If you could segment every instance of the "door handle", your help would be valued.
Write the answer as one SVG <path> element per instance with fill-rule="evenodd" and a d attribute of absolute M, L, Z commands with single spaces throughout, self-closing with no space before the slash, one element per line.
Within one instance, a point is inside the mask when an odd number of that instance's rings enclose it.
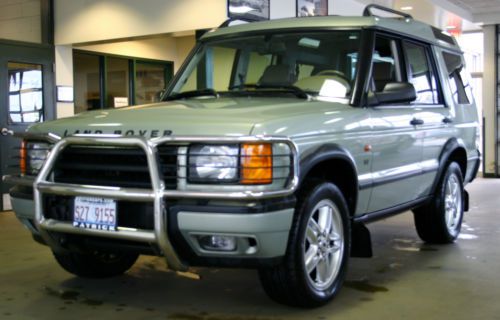
<path fill-rule="evenodd" d="M 2 128 L 0 132 L 1 135 L 4 136 L 13 135 L 14 133 L 13 131 L 6 128 Z"/>
<path fill-rule="evenodd" d="M 442 120 L 443 123 L 448 124 L 452 123 L 453 121 L 452 119 L 448 117 L 444 117 Z"/>
<path fill-rule="evenodd" d="M 424 124 L 424 120 L 415 118 L 413 118 L 410 122 L 410 124 L 414 126 L 418 125 L 422 125 Z"/>

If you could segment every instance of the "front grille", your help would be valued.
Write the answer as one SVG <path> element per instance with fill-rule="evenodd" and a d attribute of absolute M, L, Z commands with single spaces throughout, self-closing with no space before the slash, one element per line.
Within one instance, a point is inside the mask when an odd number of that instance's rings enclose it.
<path fill-rule="evenodd" d="M 151 180 L 145 153 L 141 148 L 135 147 L 119 147 L 87 146 L 72 145 L 67 147 L 59 154 L 53 169 L 54 177 L 55 182 L 87 185 L 108 186 L 130 188 L 152 188 Z M 177 147 L 173 146 L 158 146 L 158 155 L 161 174 L 167 189 L 177 189 Z"/>
<path fill-rule="evenodd" d="M 154 230 L 154 207 L 152 202 L 146 202 L 117 201 L 117 226 L 122 227 L 150 230 Z M 69 196 L 43 195 L 43 210 L 45 218 L 50 219 L 67 222 L 73 222 L 74 202 L 74 197 Z"/>

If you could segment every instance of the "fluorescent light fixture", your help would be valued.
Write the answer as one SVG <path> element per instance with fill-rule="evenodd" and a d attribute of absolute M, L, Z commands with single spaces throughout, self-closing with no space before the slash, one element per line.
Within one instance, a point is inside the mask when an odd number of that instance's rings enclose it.
<path fill-rule="evenodd" d="M 457 29 L 457 26 L 451 25 L 449 25 L 444 28 L 447 30 L 452 30 Z"/>
<path fill-rule="evenodd" d="M 400 8 L 400 9 L 404 11 L 408 11 L 413 10 L 413 7 L 411 6 L 404 6 Z"/>
<path fill-rule="evenodd" d="M 252 8 L 247 6 L 237 6 L 239 7 L 234 6 L 230 6 L 229 9 L 229 11 L 233 13 L 244 14 L 256 10 Z"/>

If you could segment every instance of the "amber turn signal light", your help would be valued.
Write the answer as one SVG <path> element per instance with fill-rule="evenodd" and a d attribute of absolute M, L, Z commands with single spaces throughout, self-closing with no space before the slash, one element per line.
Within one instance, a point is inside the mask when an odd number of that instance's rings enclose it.
<path fill-rule="evenodd" d="M 19 153 L 20 159 L 20 164 L 19 162 L 21 174 L 24 175 L 26 174 L 26 163 L 27 153 L 26 146 L 26 142 L 23 140 L 21 144 L 20 151 L 20 155 Z"/>
<path fill-rule="evenodd" d="M 272 167 L 273 166 L 272 159 L 272 145 L 268 143 L 242 144 L 241 165 L 242 170 L 241 173 L 241 183 L 249 185 L 260 184 L 268 184 L 272 183 L 272 174 L 273 176 Z"/>

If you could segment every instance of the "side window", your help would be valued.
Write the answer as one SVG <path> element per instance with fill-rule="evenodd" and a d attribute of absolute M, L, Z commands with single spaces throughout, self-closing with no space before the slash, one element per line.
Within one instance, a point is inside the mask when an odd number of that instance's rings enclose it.
<path fill-rule="evenodd" d="M 469 104 L 473 102 L 472 95 L 472 89 L 468 79 L 468 75 L 465 70 L 463 61 L 461 56 L 459 55 L 446 52 L 443 52 L 443 56 L 446 66 L 448 73 L 449 83 L 452 95 L 455 102 L 459 104 Z"/>
<path fill-rule="evenodd" d="M 385 37 L 376 37 L 375 48 L 373 57 L 372 78 L 372 91 L 377 92 L 381 92 L 387 83 L 394 82 L 401 82 L 401 75 L 396 41 Z"/>
<path fill-rule="evenodd" d="M 417 44 L 405 41 L 403 44 L 403 48 L 407 63 L 408 63 L 408 80 L 415 88 L 417 97 L 414 103 L 419 104 L 438 104 L 439 102 L 436 78 L 428 59 L 428 51 L 427 47 Z"/>

